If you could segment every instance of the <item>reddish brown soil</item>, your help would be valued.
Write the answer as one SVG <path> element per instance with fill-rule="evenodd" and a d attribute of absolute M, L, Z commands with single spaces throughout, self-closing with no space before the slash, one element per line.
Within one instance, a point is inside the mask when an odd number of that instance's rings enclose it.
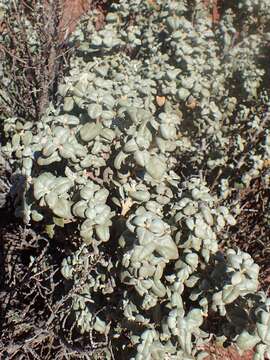
<path fill-rule="evenodd" d="M 253 358 L 253 352 L 251 351 L 245 351 L 241 356 L 238 352 L 237 349 L 233 346 L 227 347 L 229 348 L 224 348 L 220 346 L 215 345 L 211 345 L 204 350 L 208 352 L 209 352 L 209 356 L 204 360 L 252 360 Z"/>
<path fill-rule="evenodd" d="M 65 32 L 70 33 L 74 30 L 81 16 L 87 12 L 90 9 L 92 1 L 90 0 L 63 0 L 63 17 L 61 21 L 60 26 Z"/>
<path fill-rule="evenodd" d="M 220 18 L 220 13 L 219 9 L 220 1 L 218 0 L 203 0 L 203 2 L 207 8 L 208 8 L 211 15 L 211 17 L 213 24 L 215 24 L 219 22 Z"/>

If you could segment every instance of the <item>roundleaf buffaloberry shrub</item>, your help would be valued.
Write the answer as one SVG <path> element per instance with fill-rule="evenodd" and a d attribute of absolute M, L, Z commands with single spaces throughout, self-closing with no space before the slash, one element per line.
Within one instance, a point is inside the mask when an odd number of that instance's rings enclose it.
<path fill-rule="evenodd" d="M 241 210 L 237 202 L 230 202 L 231 194 L 239 187 L 245 187 L 259 174 L 269 187 L 269 168 L 264 167 L 270 156 L 269 117 L 269 70 L 265 57 L 269 43 L 270 8 L 267 1 L 239 0 L 233 9 L 224 8 L 219 24 L 213 25 L 208 11 L 200 1 L 121 0 L 110 5 L 104 27 L 97 30 L 94 25 L 95 11 L 84 17 L 69 41 L 78 44 L 70 60 L 69 69 L 58 89 L 59 99 L 57 106 L 50 103 L 39 121 L 33 123 L 27 118 L 9 117 L 4 122 L 5 145 L 1 150 L 9 160 L 16 176 L 13 186 L 16 215 L 22 217 L 26 224 L 33 226 L 38 222 L 53 236 L 58 227 L 72 226 L 77 248 L 62 260 L 61 273 L 67 283 L 80 284 L 80 291 L 73 296 L 69 311 L 75 328 L 84 336 L 91 332 L 102 339 L 109 338 L 113 345 L 125 339 L 114 355 L 124 354 L 129 359 L 201 359 L 205 357 L 204 347 L 213 336 L 224 342 L 235 342 L 240 350 L 255 349 L 254 358 L 261 359 L 270 354 L 270 300 L 263 291 L 259 291 L 259 268 L 250 255 L 234 247 L 219 248 L 224 239 L 229 243 L 227 228 L 237 225 L 237 216 Z M 216 333 L 207 325 L 213 316 L 221 320 Z"/>

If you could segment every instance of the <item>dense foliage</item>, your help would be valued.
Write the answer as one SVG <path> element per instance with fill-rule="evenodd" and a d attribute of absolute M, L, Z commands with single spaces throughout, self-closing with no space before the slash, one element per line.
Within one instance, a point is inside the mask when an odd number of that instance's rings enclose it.
<path fill-rule="evenodd" d="M 258 290 L 259 267 L 249 254 L 230 246 L 229 227 L 237 225 L 237 218 L 241 211 L 240 203 L 231 196 L 237 189 L 247 187 L 254 178 L 261 176 L 265 186 L 269 186 L 270 127 L 269 67 L 267 63 L 270 35 L 270 6 L 268 1 L 240 0 L 231 8 L 224 9 L 220 23 L 213 25 L 208 10 L 201 1 L 122 0 L 110 6 L 104 27 L 97 30 L 94 25 L 95 11 L 84 17 L 69 42 L 77 45 L 63 81 L 58 88 L 59 99 L 57 105 L 50 103 L 39 121 L 14 115 L 4 119 L 2 155 L 12 168 L 11 191 L 16 216 L 21 217 L 27 227 L 46 232 L 51 242 L 68 228 L 73 238 L 60 265 L 65 294 L 71 286 L 76 288 L 68 305 L 68 317 L 61 320 L 63 329 L 67 320 L 85 339 L 94 337 L 96 342 L 112 344 L 111 350 L 104 350 L 104 358 L 147 359 L 201 359 L 205 356 L 204 347 L 213 337 L 223 343 L 234 342 L 242 350 L 255 348 L 254 358 L 258 360 L 270 355 L 270 300 L 263 291 Z M 219 318 L 218 330 L 210 327 L 212 317 Z M 39 259 L 32 256 L 31 266 Z M 9 96 L 2 89 L 1 98 Z"/>

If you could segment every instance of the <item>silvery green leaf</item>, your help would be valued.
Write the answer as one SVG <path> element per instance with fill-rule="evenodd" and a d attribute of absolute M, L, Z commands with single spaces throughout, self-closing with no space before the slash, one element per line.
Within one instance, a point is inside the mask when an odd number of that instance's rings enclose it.
<path fill-rule="evenodd" d="M 88 88 L 88 92 L 87 96 L 89 101 L 92 103 L 99 103 L 100 97 L 100 92 L 96 91 L 96 88 L 91 86 L 92 87 Z M 100 80 L 101 81 L 103 81 L 99 78 L 97 79 L 94 79 L 95 83 L 96 83 L 98 79 L 98 81 L 99 85 L 98 83 L 97 86 L 100 85 Z"/>
<path fill-rule="evenodd" d="M 146 262 L 146 263 L 141 266 L 143 267 L 140 267 L 139 272 L 140 277 L 145 278 L 152 277 L 154 275 L 155 271 L 155 267 L 152 265 Z"/>
<path fill-rule="evenodd" d="M 102 44 L 102 39 L 101 37 L 97 35 L 93 35 L 91 38 L 91 47 L 93 47 L 97 48 L 101 46 Z"/>
<path fill-rule="evenodd" d="M 208 357 L 209 357 L 209 353 L 205 351 L 200 351 L 197 355 L 197 360 L 202 360 Z"/>
<path fill-rule="evenodd" d="M 171 81 L 176 79 L 176 78 L 179 74 L 182 71 L 179 69 L 171 69 L 173 70 L 168 70 L 166 73 L 166 75 L 168 79 L 169 80 Z"/>
<path fill-rule="evenodd" d="M 200 199 L 201 199 L 202 194 L 200 190 L 196 188 L 195 187 L 192 191 L 192 198 L 196 201 Z"/>
<path fill-rule="evenodd" d="M 154 241 L 154 235 L 148 230 L 144 228 L 138 227 L 136 230 L 136 234 L 138 238 L 140 244 L 143 245 L 147 244 Z"/>
<path fill-rule="evenodd" d="M 185 282 L 185 284 L 186 286 L 191 288 L 195 286 L 199 280 L 199 277 L 195 276 L 190 276 Z"/>
<path fill-rule="evenodd" d="M 203 221 L 199 221 L 199 219 L 197 219 L 195 223 L 195 228 L 194 233 L 196 237 L 203 239 L 205 239 L 207 236 L 206 229 L 207 231 L 207 226 Z"/>
<path fill-rule="evenodd" d="M 149 201 L 145 204 L 145 208 L 149 211 L 150 211 L 155 214 L 160 214 L 162 210 L 161 211 L 161 206 L 155 201 L 151 200 Z"/>
<path fill-rule="evenodd" d="M 263 343 L 267 344 L 269 347 L 270 343 L 270 322 L 266 325 L 258 323 L 256 325 L 258 334 L 261 339 Z"/>
<path fill-rule="evenodd" d="M 177 307 L 179 309 L 183 309 L 183 303 L 182 298 L 180 294 L 182 293 L 181 288 L 180 291 L 175 292 L 172 294 L 171 301 L 172 307 Z"/>
<path fill-rule="evenodd" d="M 214 222 L 214 220 L 210 210 L 207 206 L 202 205 L 201 207 L 200 205 L 200 209 L 202 213 L 204 219 L 208 225 L 213 226 Z"/>
<path fill-rule="evenodd" d="M 110 110 L 114 107 L 115 103 L 115 100 L 113 96 L 109 94 L 107 94 L 102 98 L 102 102 L 106 109 Z"/>
<path fill-rule="evenodd" d="M 191 243 L 194 250 L 199 251 L 201 249 L 202 243 L 202 239 L 198 238 L 195 236 L 191 236 Z"/>
<path fill-rule="evenodd" d="M 79 104 L 83 104 L 84 102 L 84 100 L 83 99 L 87 91 L 87 85 L 86 83 L 78 82 L 74 87 L 73 85 L 72 92 L 73 98 L 76 104 L 79 106 Z"/>
<path fill-rule="evenodd" d="M 90 219 L 94 222 L 95 222 L 96 216 L 97 214 L 95 208 L 91 207 L 87 208 L 85 212 L 85 216 L 89 219 Z"/>
<path fill-rule="evenodd" d="M 115 169 L 120 170 L 120 169 L 122 165 L 122 164 L 125 160 L 128 155 L 126 154 L 122 151 L 120 151 L 116 157 L 114 161 L 114 165 Z"/>
<path fill-rule="evenodd" d="M 182 233 L 181 231 L 177 231 L 174 237 L 175 242 L 178 246 L 179 245 L 181 241 Z"/>
<path fill-rule="evenodd" d="M 105 122 L 106 121 L 110 121 L 114 119 L 115 117 L 116 116 L 114 111 L 110 110 L 103 110 L 102 115 L 102 119 L 105 125 Z M 110 126 L 108 125 L 106 125 L 106 126 Z"/>
<path fill-rule="evenodd" d="M 150 198 L 150 193 L 147 191 L 131 191 L 128 193 L 131 198 L 138 201 L 143 202 L 147 202 Z"/>
<path fill-rule="evenodd" d="M 253 357 L 253 360 L 265 360 L 265 356 L 267 351 L 267 345 L 261 343 L 256 346 L 255 351 L 256 351 Z"/>
<path fill-rule="evenodd" d="M 73 144 L 68 143 L 64 143 L 60 148 L 59 146 L 59 154 L 65 159 L 71 159 L 75 157 L 75 150 Z"/>
<path fill-rule="evenodd" d="M 231 279 L 232 286 L 233 285 L 235 286 L 241 283 L 243 279 L 243 276 L 241 272 L 237 272 L 235 273 L 234 273 Z"/>
<path fill-rule="evenodd" d="M 153 219 L 155 220 L 152 220 L 150 225 L 149 228 L 150 231 L 155 234 L 159 234 L 163 235 L 166 230 L 166 228 L 165 224 L 162 220 L 158 219 Z"/>
<path fill-rule="evenodd" d="M 84 200 L 80 200 L 82 201 L 79 201 L 73 205 L 72 209 L 72 213 L 76 216 L 83 218 L 85 218 L 85 212 L 87 208 L 87 204 Z"/>
<path fill-rule="evenodd" d="M 202 291 L 198 288 L 195 287 L 195 288 L 192 292 L 190 296 L 189 295 L 190 300 L 195 301 L 197 301 L 199 297 L 202 293 Z M 213 302 L 215 303 L 214 300 Z"/>
<path fill-rule="evenodd" d="M 71 219 L 72 217 L 71 209 L 72 203 L 72 202 L 68 200 L 63 198 L 59 198 L 52 209 L 53 213 L 59 217 L 62 218 L 67 219 Z"/>
<path fill-rule="evenodd" d="M 79 82 L 74 86 L 72 88 L 72 95 L 76 95 L 74 97 L 74 101 L 76 102 L 76 98 L 75 97 L 82 98 L 85 96 L 87 89 L 87 83 L 83 82 Z"/>
<path fill-rule="evenodd" d="M 210 256 L 210 252 L 209 248 L 203 248 L 201 252 L 202 257 L 203 257 L 206 262 L 209 262 Z M 218 251 L 216 249 L 215 248 L 214 252 Z M 205 238 L 204 241 L 205 243 Z M 212 252 L 212 249 L 211 250 Z"/>
<path fill-rule="evenodd" d="M 69 114 L 65 114 L 65 115 L 58 116 L 57 118 L 58 122 L 60 118 L 62 123 L 62 124 L 66 126 L 67 125 L 77 125 L 80 123 L 80 119 L 77 116 Z"/>
<path fill-rule="evenodd" d="M 146 128 L 139 132 L 139 130 L 136 137 L 136 141 L 138 145 L 141 150 L 143 149 L 147 149 L 149 148 L 152 137 L 152 135 L 150 131 Z"/>
<path fill-rule="evenodd" d="M 181 23 L 179 18 L 177 17 L 171 16 L 169 17 L 168 17 L 166 22 L 168 27 L 170 30 L 172 32 L 178 29 L 179 28 Z"/>
<path fill-rule="evenodd" d="M 225 216 L 225 219 L 229 225 L 234 226 L 236 225 L 236 221 L 234 217 L 230 214 L 229 214 Z"/>
<path fill-rule="evenodd" d="M 175 222 L 177 223 L 181 221 L 181 220 L 184 216 L 184 214 L 180 211 L 178 212 L 177 212 L 174 218 Z"/>
<path fill-rule="evenodd" d="M 196 213 L 198 209 L 193 202 L 189 202 L 191 203 L 188 203 L 186 207 L 183 209 L 183 213 L 187 216 L 191 216 L 195 214 Z"/>
<path fill-rule="evenodd" d="M 104 188 L 101 189 L 97 191 L 96 190 L 95 197 L 95 201 L 102 202 L 106 202 L 107 199 L 110 193 L 108 192 L 110 191 Z"/>
<path fill-rule="evenodd" d="M 80 195 L 82 199 L 86 200 L 90 200 L 93 196 L 96 189 L 94 187 L 90 186 L 88 186 L 88 183 L 87 185 L 83 187 L 80 191 Z"/>
<path fill-rule="evenodd" d="M 23 161 L 23 165 L 24 169 L 29 170 L 31 170 L 33 164 L 33 160 L 30 158 L 24 158 Z"/>
<path fill-rule="evenodd" d="M 270 313 L 262 309 L 260 309 L 259 316 L 259 322 L 265 325 L 270 324 Z"/>
<path fill-rule="evenodd" d="M 192 231 L 193 231 L 195 226 L 194 219 L 190 217 L 188 217 L 185 222 L 186 222 L 187 227 Z"/>
<path fill-rule="evenodd" d="M 190 94 L 190 91 L 186 89 L 183 87 L 179 89 L 177 94 L 180 100 L 185 101 L 186 101 L 186 100 Z"/>
<path fill-rule="evenodd" d="M 99 239 L 103 242 L 107 242 L 110 238 L 110 234 L 109 227 L 104 225 L 96 225 L 95 227 L 96 233 Z"/>
<path fill-rule="evenodd" d="M 131 105 L 130 99 L 129 99 L 125 97 L 124 98 L 120 98 L 118 101 L 118 104 L 120 108 L 118 111 L 119 116 L 120 115 L 124 113 Z"/>
<path fill-rule="evenodd" d="M 176 134 L 176 130 L 175 127 L 167 124 L 161 124 L 160 129 L 161 134 L 164 139 L 166 139 L 166 140 L 175 138 Z"/>
<path fill-rule="evenodd" d="M 97 136 L 99 135 L 102 130 L 102 124 L 100 123 L 86 123 L 80 130 L 80 135 L 82 140 L 86 142 L 88 142 L 92 140 Z"/>
<path fill-rule="evenodd" d="M 66 112 L 68 112 L 72 111 L 72 110 L 74 106 L 74 101 L 72 97 L 66 97 L 64 100 L 63 110 Z"/>
<path fill-rule="evenodd" d="M 60 84 L 58 88 L 58 93 L 63 97 L 65 96 L 69 88 L 69 85 L 65 84 Z"/>
<path fill-rule="evenodd" d="M 62 126 L 58 126 L 54 128 L 53 131 L 54 136 L 58 139 L 58 142 L 62 144 L 63 143 L 67 141 L 70 136 L 70 130 Z M 66 115 L 64 115 L 57 117 L 57 119 L 61 118 L 61 122 L 64 122 L 68 117 L 67 113 Z"/>
<path fill-rule="evenodd" d="M 200 327 L 203 323 L 203 318 L 202 311 L 199 309 L 192 309 L 188 314 L 186 318 L 188 323 L 189 328 L 192 329 Z"/>
<path fill-rule="evenodd" d="M 81 231 L 81 236 L 85 237 L 85 236 L 87 237 L 89 237 L 87 236 L 92 237 L 93 231 L 93 224 L 92 220 L 88 219 L 86 219 L 81 225 L 80 229 Z"/>
<path fill-rule="evenodd" d="M 155 248 L 156 246 L 154 242 L 150 242 L 143 246 L 142 245 L 138 246 L 136 246 L 132 254 L 131 259 L 132 262 L 141 261 L 142 261 L 150 256 L 155 250 Z"/>
<path fill-rule="evenodd" d="M 107 23 L 114 23 L 118 21 L 118 17 L 117 13 L 110 12 L 106 15 L 106 19 Z"/>
<path fill-rule="evenodd" d="M 87 111 L 90 118 L 94 120 L 98 118 L 102 115 L 102 106 L 98 104 L 93 103 L 95 104 L 90 104 L 88 107 Z"/>
<path fill-rule="evenodd" d="M 52 155 L 46 158 L 39 157 L 37 161 L 38 165 L 43 166 L 49 165 L 55 162 L 59 162 L 61 161 L 61 157 L 58 154 L 58 152 L 54 152 Z"/>
<path fill-rule="evenodd" d="M 113 35 L 108 36 L 110 35 L 107 36 L 103 38 L 103 44 L 106 46 L 104 47 L 111 48 L 113 47 L 115 43 L 115 39 L 112 37 Z"/>
<path fill-rule="evenodd" d="M 218 215 L 217 217 L 217 221 L 218 227 L 219 225 L 222 229 L 225 225 L 225 221 L 223 216 L 222 215 Z"/>
<path fill-rule="evenodd" d="M 97 316 L 95 321 L 93 329 L 102 334 L 106 333 L 107 327 L 106 328 L 106 323 Z"/>
<path fill-rule="evenodd" d="M 199 263 L 198 255 L 195 253 L 190 253 L 185 256 L 185 262 L 190 266 L 195 269 L 198 267 L 198 261 Z"/>
<path fill-rule="evenodd" d="M 176 329 L 177 327 L 177 310 L 175 309 L 171 311 L 170 311 L 167 322 L 168 322 L 168 325 L 170 329 Z"/>
<path fill-rule="evenodd" d="M 153 216 L 152 214 L 146 212 L 144 208 L 145 207 L 139 207 L 136 212 L 135 215 L 137 216 L 133 216 L 131 220 L 132 224 L 137 225 L 135 226 L 145 227 L 148 222 L 152 220 Z"/>
<path fill-rule="evenodd" d="M 92 150 L 91 148 L 91 153 L 94 155 L 100 155 L 100 151 L 101 153 L 104 148 L 101 142 L 100 141 L 96 141 L 93 145 Z"/>
<path fill-rule="evenodd" d="M 161 153 L 163 153 L 167 151 L 167 141 L 163 139 L 162 138 L 157 136 L 155 140 L 158 147 Z"/>
<path fill-rule="evenodd" d="M 22 139 L 24 146 L 29 146 L 31 144 L 33 137 L 33 135 L 31 131 L 26 131 L 24 134 L 23 138 Z"/>
<path fill-rule="evenodd" d="M 112 142 L 115 137 L 115 132 L 111 129 L 107 128 L 103 128 L 100 133 L 100 136 L 106 140 L 110 142 Z"/>
<path fill-rule="evenodd" d="M 219 305 L 219 306 L 223 304 L 222 296 L 222 294 L 223 296 L 222 291 L 217 291 L 219 292 L 214 293 L 212 297 L 213 304 L 218 305 Z M 208 288 L 209 288 L 209 284 L 208 281 L 205 287 Z"/>
<path fill-rule="evenodd" d="M 250 334 L 248 331 L 244 330 L 237 338 L 236 343 L 237 345 L 240 349 L 245 351 L 246 350 L 252 349 L 260 342 L 260 338 L 255 334 Z"/>
<path fill-rule="evenodd" d="M 134 154 L 134 158 L 137 164 L 140 166 L 144 167 L 149 160 L 150 156 L 148 152 L 144 150 L 144 151 L 137 150 Z"/>
<path fill-rule="evenodd" d="M 153 284 L 152 283 L 152 287 L 151 289 L 153 293 L 157 296 L 161 298 L 165 296 L 166 294 L 166 289 L 165 287 L 160 280 L 155 280 Z"/>
<path fill-rule="evenodd" d="M 49 192 L 49 193 L 45 195 L 45 200 L 48 206 L 52 209 L 53 209 L 55 205 L 58 200 L 58 198 L 57 194 L 53 191 Z"/>
<path fill-rule="evenodd" d="M 128 107 L 126 110 L 126 114 L 127 114 L 129 119 L 135 124 L 138 123 L 137 113 L 137 109 L 134 107 Z"/>
<path fill-rule="evenodd" d="M 31 215 L 31 216 L 33 220 L 34 221 L 38 222 L 44 219 L 44 216 L 37 211 L 36 210 L 32 210 Z"/>
<path fill-rule="evenodd" d="M 258 273 L 259 275 L 260 268 L 258 264 L 253 264 L 247 267 L 247 272 L 248 276 L 254 279 L 254 278 L 257 279 L 258 277 Z"/>
<path fill-rule="evenodd" d="M 93 164 L 93 155 L 91 154 L 87 155 L 80 163 L 81 167 L 84 168 L 88 168 L 92 166 Z"/>
<path fill-rule="evenodd" d="M 33 148 L 32 150 L 30 146 L 25 146 L 22 150 L 22 156 L 25 158 L 32 158 L 33 155 L 35 150 Z"/>
<path fill-rule="evenodd" d="M 124 149 L 123 150 L 128 153 L 137 151 L 138 150 L 138 146 L 135 140 L 134 139 L 133 137 L 132 139 L 131 139 L 124 145 Z"/>
<path fill-rule="evenodd" d="M 62 265 L 61 269 L 61 273 L 64 278 L 67 279 L 72 279 L 72 270 L 69 266 L 65 265 Z"/>
<path fill-rule="evenodd" d="M 234 250 L 233 252 L 228 253 L 227 256 L 227 261 L 229 266 L 231 266 L 236 269 L 239 270 L 242 262 L 242 260 L 241 256 L 235 254 Z"/>
<path fill-rule="evenodd" d="M 152 282 L 151 280 L 143 280 L 139 281 L 139 282 L 135 284 L 135 289 L 140 296 L 142 297 L 146 294 L 148 289 L 151 288 Z M 129 283 L 129 284 L 132 283 L 132 279 Z"/>
<path fill-rule="evenodd" d="M 55 180 L 55 176 L 50 173 L 44 173 L 34 180 L 34 195 L 37 200 L 38 200 L 42 197 L 47 193 L 48 193 L 53 186 Z"/>
<path fill-rule="evenodd" d="M 147 172 L 152 178 L 156 180 L 160 180 L 166 172 L 167 168 L 166 164 L 157 157 L 153 155 L 145 165 L 145 168 Z"/>
<path fill-rule="evenodd" d="M 109 67 L 108 65 L 101 65 L 97 67 L 95 67 L 95 71 L 97 74 L 103 76 L 101 77 L 106 77 L 108 73 Z"/>
<path fill-rule="evenodd" d="M 98 224 L 103 224 L 109 219 L 111 214 L 111 210 L 109 206 L 105 204 L 100 204 L 95 207 L 97 214 L 95 220 L 97 225 Z M 100 209 L 98 208 L 99 206 L 100 208 Z M 100 210 L 101 209 L 103 210 Z"/>
<path fill-rule="evenodd" d="M 55 145 L 53 142 L 49 142 L 42 150 L 42 154 L 47 157 L 52 155 L 57 149 L 56 143 Z"/>
<path fill-rule="evenodd" d="M 174 260 L 178 258 L 178 249 L 176 245 L 170 235 L 166 235 L 164 236 L 159 238 L 156 247 L 156 251 L 162 256 L 166 259 L 173 260 Z"/>
<path fill-rule="evenodd" d="M 73 144 L 74 153 L 77 158 L 83 158 L 87 155 L 87 151 L 85 147 L 77 142 L 78 141 L 74 141 Z"/>
<path fill-rule="evenodd" d="M 185 197 L 183 198 L 179 201 L 178 205 L 180 209 L 184 208 L 191 200 L 189 198 Z"/>
<path fill-rule="evenodd" d="M 223 288 L 222 295 L 222 299 L 225 304 L 229 304 L 236 300 L 239 296 L 240 295 L 239 290 L 238 288 L 231 285 L 227 285 Z"/>
<path fill-rule="evenodd" d="M 18 134 L 14 134 L 12 138 L 12 145 L 15 150 L 19 145 L 20 143 L 20 135 Z"/>
<path fill-rule="evenodd" d="M 57 178 L 56 178 L 54 183 L 53 190 L 57 195 L 61 195 L 64 194 L 70 190 L 70 189 L 73 185 L 73 181 L 67 178 L 63 177 L 59 177 Z"/>

